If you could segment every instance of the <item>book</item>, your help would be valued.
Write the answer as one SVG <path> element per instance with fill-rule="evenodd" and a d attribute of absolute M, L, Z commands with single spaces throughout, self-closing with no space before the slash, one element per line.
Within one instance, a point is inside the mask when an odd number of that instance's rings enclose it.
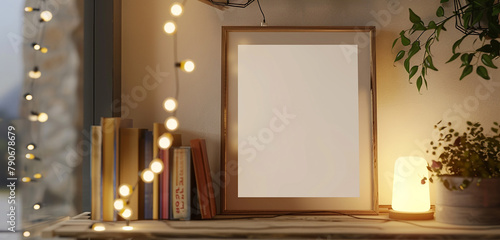
<path fill-rule="evenodd" d="M 211 209 L 211 213 L 213 218 L 217 213 L 216 206 L 216 200 L 214 192 L 213 183 L 211 173 L 208 156 L 207 150 L 206 143 L 205 139 L 200 139 L 200 145 L 203 159 L 203 163 L 208 190 L 209 202 Z"/>
<path fill-rule="evenodd" d="M 102 137 L 101 126 L 92 126 L 91 129 L 91 220 L 102 221 L 102 166 L 101 168 L 102 162 L 101 153 Z"/>
<path fill-rule="evenodd" d="M 192 160 L 196 182 L 197 195 L 198 199 L 198 206 L 200 210 L 202 220 L 203 219 L 212 219 L 211 207 L 209 201 L 207 179 L 205 175 L 205 168 L 203 163 L 203 159 L 201 147 L 201 143 L 200 139 L 192 139 L 190 143 L 192 154 Z"/>
<path fill-rule="evenodd" d="M 119 132 L 120 127 L 132 127 L 132 120 L 128 119 L 112 118 L 101 118 L 102 146 L 102 205 L 103 213 L 102 217 L 103 221 L 117 221 L 117 215 L 114 209 L 114 201 L 117 197 L 117 192 L 119 176 Z"/>
<path fill-rule="evenodd" d="M 121 128 L 119 136 L 120 142 L 119 153 L 120 151 L 119 168 L 119 186 L 123 184 L 127 184 L 134 187 L 134 193 L 128 197 L 128 206 L 132 209 L 132 214 L 129 220 L 135 220 L 144 219 L 144 198 L 140 197 L 143 190 L 143 184 L 139 184 L 139 172 L 144 169 L 140 167 L 140 163 L 144 162 L 145 142 L 144 144 L 145 139 L 146 129 L 130 128 Z"/>
<path fill-rule="evenodd" d="M 173 160 L 171 176 L 171 219 L 184 220 L 191 220 L 191 185 L 190 181 L 191 177 L 191 168 L 190 164 L 191 160 L 191 152 L 190 147 L 179 147 L 173 149 Z"/>
<path fill-rule="evenodd" d="M 173 148 L 182 146 L 182 139 L 181 134 L 172 134 L 174 139 L 172 145 L 169 149 L 159 149 L 160 158 L 164 165 L 164 169 L 160 176 L 160 189 L 159 193 L 160 197 L 160 219 L 169 219 L 170 217 L 170 174 L 173 156 Z"/>
<path fill-rule="evenodd" d="M 160 216 L 160 194 L 159 196 L 160 190 L 160 179 L 155 178 L 153 182 L 153 205 L 152 212 L 153 210 L 153 215 L 152 219 L 154 220 L 158 220 Z M 153 126 L 153 158 L 159 158 L 159 151 L 160 149 L 158 145 L 158 140 L 161 135 L 166 132 L 166 129 L 163 123 L 154 123 Z"/>
<path fill-rule="evenodd" d="M 153 210 L 152 212 L 153 204 L 153 184 L 151 183 L 144 183 L 143 181 L 144 187 L 144 191 L 143 193 L 139 192 L 141 197 L 142 195 L 144 199 L 144 219 L 151 220 L 153 216 Z M 140 169 L 144 169 L 149 167 L 150 163 L 153 159 L 153 135 L 152 131 L 147 131 L 145 134 L 145 138 L 144 145 L 145 143 L 144 159 L 143 163 Z"/>

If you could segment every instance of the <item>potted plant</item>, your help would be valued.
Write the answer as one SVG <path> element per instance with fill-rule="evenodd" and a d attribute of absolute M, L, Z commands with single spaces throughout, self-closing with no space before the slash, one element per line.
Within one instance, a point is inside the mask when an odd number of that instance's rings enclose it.
<path fill-rule="evenodd" d="M 500 136 L 499 125 L 496 121 L 491 129 L 491 134 L 485 134 L 484 129 L 480 123 L 467 122 L 467 131 L 460 132 L 453 128 L 451 122 L 445 123 L 439 122 L 435 127 L 439 132 L 439 140 L 430 142 L 431 148 L 429 152 L 433 157 L 431 165 L 427 167 L 431 173 L 429 178 L 423 177 L 422 184 L 428 180 L 433 183 L 436 179 L 440 182 L 437 186 L 436 205 L 435 217 L 437 221 L 454 224 L 471 225 L 485 225 L 500 224 Z"/>
<path fill-rule="evenodd" d="M 451 54 L 447 63 L 454 61 L 458 59 L 462 62 L 461 66 L 462 70 L 460 81 L 474 71 L 482 78 L 488 80 L 490 79 L 488 68 L 496 69 L 498 67 L 493 63 L 500 55 L 500 43 L 497 39 L 500 34 L 500 26 L 498 16 L 500 12 L 500 4 L 498 0 L 453 0 L 454 11 L 450 12 L 446 12 L 443 6 L 452 3 L 448 0 L 440 0 L 441 6 L 438 7 L 435 13 L 436 19 L 425 22 L 411 9 L 409 9 L 409 19 L 412 24 L 410 28 L 400 32 L 399 37 L 394 40 L 392 47 L 394 48 L 399 42 L 403 47 L 397 54 L 395 58 L 395 62 L 402 61 L 405 68 L 409 75 L 409 81 L 412 82 L 412 78 L 417 77 L 416 86 L 419 92 L 423 84 L 427 87 L 427 77 L 429 70 L 438 71 L 433 61 L 432 48 L 435 43 L 439 42 L 441 32 L 447 30 L 446 25 L 454 19 L 455 27 L 463 33 L 461 37 L 455 41 L 451 48 Z M 475 38 L 472 49 L 461 49 L 460 46 L 466 38 Z M 415 57 L 418 53 L 419 57 Z"/>

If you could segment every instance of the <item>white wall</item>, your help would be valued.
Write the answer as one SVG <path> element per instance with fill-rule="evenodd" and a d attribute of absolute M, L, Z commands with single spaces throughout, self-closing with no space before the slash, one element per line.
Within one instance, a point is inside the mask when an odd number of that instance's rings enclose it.
<path fill-rule="evenodd" d="M 493 80 L 487 82 L 473 75 L 459 82 L 459 63 L 443 64 L 451 55 L 451 46 L 459 34 L 451 22 L 433 51 L 435 63 L 440 70 L 429 74 L 429 89 L 418 93 L 414 84 L 408 84 L 407 75 L 401 64 L 392 65 L 397 49 L 391 52 L 391 44 L 401 30 L 410 27 L 407 8 L 412 8 L 425 21 L 433 17 L 440 1 L 430 1 L 394 0 L 353 0 L 349 1 L 319 0 L 261 0 L 268 24 L 274 26 L 354 26 L 377 25 L 376 45 L 378 110 L 378 155 L 380 204 L 391 204 L 393 165 L 398 156 L 426 154 L 423 146 L 427 146 L 433 131 L 433 125 L 443 118 L 462 126 L 466 120 L 483 121 L 488 126 L 494 120 L 499 118 L 500 85 L 499 72 L 489 72 Z M 191 74 L 180 73 L 180 107 L 177 114 L 181 124 L 179 132 L 183 134 L 184 144 L 188 144 L 190 139 L 199 137 L 207 139 L 209 158 L 214 177 L 219 168 L 220 152 L 221 25 L 260 25 L 261 16 L 256 3 L 244 9 L 231 9 L 220 11 L 197 1 L 187 1 L 186 12 L 178 21 L 178 35 L 179 59 L 192 58 L 197 64 L 197 69 Z M 173 1 L 157 0 L 141 1 L 123 0 L 122 51 L 122 94 L 130 99 L 123 104 L 124 116 L 134 119 L 136 127 L 151 128 L 153 122 L 162 122 L 168 115 L 162 109 L 161 104 L 164 98 L 173 94 L 173 74 L 172 37 L 165 34 L 162 29 L 164 23 L 172 18 L 169 14 L 169 6 Z M 162 74 L 158 79 L 157 86 L 151 86 L 155 81 L 149 70 L 158 67 Z M 445 10 L 451 12 L 451 5 Z"/>

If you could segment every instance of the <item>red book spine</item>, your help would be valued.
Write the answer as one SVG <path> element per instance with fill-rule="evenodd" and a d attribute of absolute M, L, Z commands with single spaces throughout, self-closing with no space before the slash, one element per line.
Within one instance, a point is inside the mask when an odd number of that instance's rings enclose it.
<path fill-rule="evenodd" d="M 199 201 L 199 205 L 202 219 L 208 219 L 212 218 L 209 200 L 208 191 L 202 155 L 200 144 L 200 139 L 195 139 L 190 141 L 191 148 L 192 154 L 193 164 L 197 186 L 197 192 Z"/>
<path fill-rule="evenodd" d="M 208 157 L 205 139 L 200 139 L 200 145 L 202 154 L 203 164 L 205 172 L 206 182 L 208 186 L 208 193 L 209 201 L 212 217 L 216 215 L 216 201 L 214 192 L 213 185 Z"/>
<path fill-rule="evenodd" d="M 168 149 L 160 149 L 160 157 L 162 160 L 164 167 L 163 171 L 160 177 L 162 188 L 160 192 L 162 196 L 160 205 L 161 204 L 162 206 L 160 215 L 161 219 L 169 219 L 169 211 L 170 207 L 169 203 L 170 187 L 170 180 L 169 182 L 170 177 L 169 160 L 169 156 Z"/>

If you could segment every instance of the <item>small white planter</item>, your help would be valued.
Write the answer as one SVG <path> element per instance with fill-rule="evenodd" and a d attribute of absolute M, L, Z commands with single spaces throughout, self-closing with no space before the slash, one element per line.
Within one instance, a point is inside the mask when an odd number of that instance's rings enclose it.
<path fill-rule="evenodd" d="M 435 217 L 436 221 L 445 223 L 463 225 L 500 225 L 500 178 L 483 179 L 477 187 L 477 179 L 473 179 L 469 187 L 464 190 L 457 190 L 451 191 L 445 188 L 442 182 L 438 180 L 435 181 L 436 186 L 436 202 Z M 449 181 L 451 186 L 459 186 L 465 178 L 459 177 L 442 177 Z"/>

